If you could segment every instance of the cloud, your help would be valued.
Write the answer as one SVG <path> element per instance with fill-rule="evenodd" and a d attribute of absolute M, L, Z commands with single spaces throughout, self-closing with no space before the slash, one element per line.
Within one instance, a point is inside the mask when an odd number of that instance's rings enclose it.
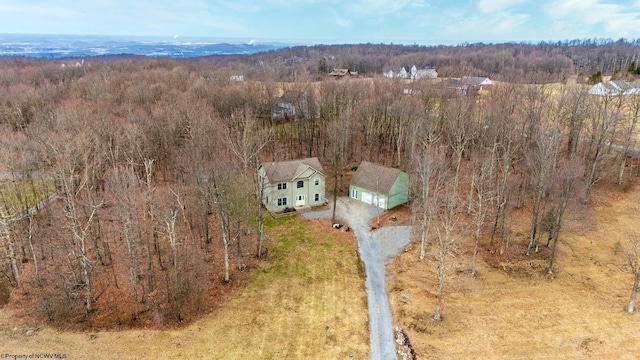
<path fill-rule="evenodd" d="M 344 28 L 349 27 L 352 25 L 352 21 L 348 19 L 339 16 L 335 16 L 334 19 L 335 22 L 337 26 L 342 27 Z"/>
<path fill-rule="evenodd" d="M 494 35 L 500 35 L 504 36 L 506 34 L 513 36 L 514 32 L 520 32 L 523 25 L 529 20 L 529 15 L 525 14 L 505 14 L 496 18 L 493 26 L 491 30 Z"/>
<path fill-rule="evenodd" d="M 412 2 L 411 0 L 362 0 L 352 4 L 345 5 L 346 9 L 351 12 L 364 15 L 382 15 L 394 13 L 402 9 Z"/>
<path fill-rule="evenodd" d="M 550 2 L 546 8 L 546 12 L 550 18 L 554 21 L 554 27 L 559 30 L 563 30 L 569 32 L 574 37 L 589 37 L 594 31 L 594 27 L 599 27 L 601 33 L 597 37 L 610 37 L 615 38 L 627 36 L 631 34 L 637 35 L 637 29 L 640 28 L 640 1 L 623 5 L 615 3 L 610 3 L 599 0 L 555 0 Z"/>
<path fill-rule="evenodd" d="M 477 5 L 480 11 L 484 13 L 492 13 L 507 10 L 514 7 L 519 4 L 524 2 L 526 0 L 480 0 Z"/>

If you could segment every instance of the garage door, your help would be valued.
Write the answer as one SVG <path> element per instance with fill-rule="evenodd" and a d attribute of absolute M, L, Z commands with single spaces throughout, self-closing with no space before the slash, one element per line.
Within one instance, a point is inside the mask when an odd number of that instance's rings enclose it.
<path fill-rule="evenodd" d="M 373 198 L 372 193 L 364 192 L 363 190 L 362 195 L 362 201 L 366 203 L 371 204 L 373 203 Z"/>

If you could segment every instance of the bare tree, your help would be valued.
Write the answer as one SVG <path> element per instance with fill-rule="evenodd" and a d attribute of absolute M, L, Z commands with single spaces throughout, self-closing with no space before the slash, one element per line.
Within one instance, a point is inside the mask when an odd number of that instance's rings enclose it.
<path fill-rule="evenodd" d="M 453 185 L 457 192 L 459 182 L 463 155 L 469 143 L 476 135 L 473 128 L 475 107 L 475 99 L 468 97 L 463 97 L 451 102 L 441 105 L 441 115 L 445 130 L 445 139 L 450 148 L 447 152 L 448 157 L 452 158 L 454 170 Z"/>
<path fill-rule="evenodd" d="M 456 240 L 456 236 L 454 232 L 456 224 L 455 220 L 457 205 L 457 190 L 453 181 L 447 176 L 446 172 L 442 172 L 438 177 L 438 189 L 434 201 L 438 201 L 441 205 L 437 212 L 435 224 L 433 223 L 436 235 L 438 270 L 437 274 L 436 301 L 435 310 L 433 319 L 437 321 L 442 321 L 442 311 L 444 292 L 443 293 L 446 277 L 446 261 L 453 249 Z"/>
<path fill-rule="evenodd" d="M 581 88 L 574 87 L 570 87 L 563 90 L 558 106 L 560 118 L 566 130 L 567 140 L 567 157 L 571 158 L 576 151 L 580 142 L 584 130 L 585 120 L 588 116 L 588 107 L 587 102 L 588 92 Z"/>
<path fill-rule="evenodd" d="M 532 214 L 530 235 L 526 255 L 530 255 L 531 250 L 536 247 L 536 236 L 538 232 L 539 219 L 543 206 L 542 202 L 547 188 L 550 181 L 551 173 L 556 167 L 560 144 L 560 132 L 553 126 L 546 126 L 533 134 L 533 144 L 525 155 L 525 162 L 528 170 L 528 174 L 531 184 Z"/>
<path fill-rule="evenodd" d="M 625 266 L 627 271 L 633 275 L 633 283 L 630 298 L 625 309 L 629 313 L 633 313 L 635 310 L 635 304 L 638 287 L 640 283 L 640 240 L 636 234 L 632 234 L 627 237 L 628 244 L 622 245 L 620 242 L 616 243 L 616 252 L 620 253 L 625 258 L 626 262 Z"/>
<path fill-rule="evenodd" d="M 620 121 L 622 101 L 620 96 L 602 96 L 597 98 L 595 108 L 590 112 L 588 131 L 588 136 L 583 143 L 585 147 L 584 155 L 586 168 L 585 181 L 585 193 L 582 200 L 585 204 L 589 199 L 590 195 L 594 185 L 600 181 L 602 177 L 602 173 L 605 163 L 606 156 L 614 142 L 614 136 Z"/>
<path fill-rule="evenodd" d="M 475 278 L 477 271 L 477 261 L 480 233 L 485 222 L 488 210 L 488 203 L 491 199 L 491 186 L 493 166 L 493 160 L 490 153 L 480 153 L 474 160 L 474 165 L 472 177 L 475 179 L 472 182 L 472 194 L 474 195 L 472 201 L 474 216 L 474 223 L 475 227 L 474 236 L 474 244 L 471 268 L 471 273 Z"/>
<path fill-rule="evenodd" d="M 247 189 L 237 184 L 235 179 L 239 172 L 237 167 L 234 162 L 223 156 L 215 165 L 210 177 L 212 201 L 217 211 L 217 216 L 220 224 L 224 258 L 224 281 L 229 283 L 230 279 L 229 265 L 230 255 L 230 248 L 232 240 L 232 226 L 235 217 L 241 215 L 241 210 L 238 209 L 244 205 L 244 195 Z"/>
<path fill-rule="evenodd" d="M 327 123 L 326 129 L 329 160 L 333 174 L 333 195 L 332 224 L 336 224 L 336 207 L 338 192 L 342 190 L 342 180 L 344 168 L 347 162 L 346 151 L 352 134 L 351 127 L 351 111 L 345 111 L 335 120 Z"/>
<path fill-rule="evenodd" d="M 419 260 L 424 260 L 429 242 L 429 232 L 431 224 L 436 212 L 437 204 L 432 200 L 433 193 L 439 185 L 437 177 L 444 167 L 444 158 L 442 147 L 439 143 L 441 136 L 438 127 L 434 126 L 425 126 L 425 128 L 416 131 L 424 136 L 420 138 L 420 144 L 414 151 L 412 157 L 415 179 L 416 188 L 415 192 L 418 197 L 414 203 L 414 210 L 420 222 L 420 236 L 421 240 Z"/>
<path fill-rule="evenodd" d="M 522 136 L 519 126 L 520 121 L 516 114 L 517 105 L 521 99 L 516 86 L 504 86 L 493 90 L 484 104 L 482 115 L 484 126 L 482 130 L 484 135 L 479 138 L 484 141 L 484 146 L 489 149 L 495 162 L 494 166 L 495 170 L 494 203 L 495 213 L 491 236 L 491 243 L 498 236 L 501 240 L 501 254 L 508 245 L 509 236 L 508 221 L 508 206 L 511 196 L 510 179 L 520 158 L 522 143 Z"/>
<path fill-rule="evenodd" d="M 224 137 L 222 140 L 229 144 L 230 149 L 241 162 L 242 166 L 242 176 L 252 179 L 252 183 L 254 191 L 253 204 L 253 211 L 255 211 L 255 222 L 257 242 L 256 255 L 259 259 L 262 255 L 262 251 L 264 231 L 263 227 L 264 221 L 262 209 L 262 201 L 265 184 L 265 179 L 260 178 L 258 170 L 261 164 L 260 158 L 262 152 L 269 143 L 273 141 L 273 133 L 272 129 L 259 127 L 259 120 L 247 107 L 232 114 L 230 118 L 226 120 L 223 131 Z M 246 197 L 246 214 L 250 215 L 250 197 Z"/>
<path fill-rule="evenodd" d="M 579 159 L 574 158 L 561 162 L 558 167 L 555 173 L 554 188 L 552 195 L 555 200 L 550 214 L 548 226 L 548 237 L 547 246 L 552 249 L 549 259 L 549 267 L 547 271 L 549 275 L 553 275 L 553 267 L 557 251 L 557 244 L 564 220 L 566 211 L 575 195 L 581 171 L 583 167 Z"/>
<path fill-rule="evenodd" d="M 8 260 L 11 270 L 11 274 L 16 287 L 21 288 L 20 275 L 20 270 L 17 256 L 15 240 L 13 238 L 13 224 L 16 220 L 15 217 L 12 217 L 5 211 L 6 205 L 4 206 L 0 206 L 0 242 L 5 254 L 4 258 Z"/>
<path fill-rule="evenodd" d="M 109 192 L 112 197 L 109 202 L 115 209 L 118 221 L 120 237 L 125 240 L 128 271 L 128 277 L 131 289 L 131 296 L 135 301 L 134 318 L 139 314 L 138 303 L 145 301 L 146 297 L 145 286 L 140 286 L 139 280 L 141 277 L 142 271 L 141 260 L 142 250 L 144 246 L 140 237 L 140 226 L 139 215 L 143 208 L 138 206 L 139 202 L 138 197 L 141 192 L 141 182 L 134 173 L 132 167 L 116 167 L 108 174 L 107 179 Z M 139 288 L 143 288 L 139 296 Z"/>
<path fill-rule="evenodd" d="M 625 109 L 622 111 L 626 111 L 623 117 L 625 120 L 621 121 L 622 133 L 622 152 L 619 163 L 619 168 L 617 180 L 617 184 L 621 184 L 623 179 L 624 172 L 626 165 L 626 156 L 632 147 L 635 147 L 636 142 L 635 139 L 637 123 L 640 116 L 640 95 L 628 95 L 625 100 Z"/>

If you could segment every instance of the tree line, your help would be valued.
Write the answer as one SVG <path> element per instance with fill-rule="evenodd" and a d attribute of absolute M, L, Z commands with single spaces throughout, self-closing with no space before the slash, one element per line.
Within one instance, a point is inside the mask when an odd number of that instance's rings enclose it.
<path fill-rule="evenodd" d="M 270 52 L 249 55 L 221 57 L 214 60 L 223 66 L 240 67 L 254 78 L 263 76 L 276 81 L 294 81 L 304 73 L 317 77 L 336 68 L 346 68 L 368 76 L 381 75 L 386 67 L 401 67 L 435 68 L 441 76 L 449 77 L 476 76 L 486 76 L 497 80 L 519 83 L 548 83 L 564 81 L 571 76 L 577 76 L 582 83 L 598 71 L 605 75 L 612 75 L 618 72 L 624 72 L 632 62 L 638 63 L 640 39 L 575 39 L 551 42 L 473 43 L 464 43 L 456 45 L 410 45 L 376 44 L 299 46 Z"/>

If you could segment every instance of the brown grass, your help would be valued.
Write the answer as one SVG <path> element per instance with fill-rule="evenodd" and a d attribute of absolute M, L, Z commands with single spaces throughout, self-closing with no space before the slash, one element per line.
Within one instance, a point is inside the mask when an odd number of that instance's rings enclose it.
<path fill-rule="evenodd" d="M 520 256 L 525 248 L 523 232 L 526 235 L 525 215 L 513 217 L 515 237 L 509 250 L 512 254 L 502 259 L 487 242 L 483 242 L 478 276 L 475 280 L 469 275 L 470 263 L 470 239 L 463 239 L 459 242 L 462 253 L 450 259 L 444 301 L 443 322 L 432 321 L 435 303 L 436 265 L 434 260 L 418 262 L 418 246 L 413 246 L 388 267 L 394 279 L 388 283 L 395 325 L 405 328 L 419 358 L 438 359 L 587 359 L 636 359 L 640 354 L 640 342 L 637 338 L 640 328 L 639 314 L 628 315 L 624 310 L 631 292 L 632 276 L 619 268 L 625 262 L 614 250 L 615 243 L 622 240 L 640 224 L 640 189 L 637 185 L 623 194 L 617 189 L 603 189 L 594 194 L 594 202 L 600 204 L 592 210 L 584 209 L 570 217 L 561 236 L 554 277 L 546 276 L 546 254 L 542 253 L 531 258 Z"/>
<path fill-rule="evenodd" d="M 218 309 L 183 329 L 162 331 L 135 330 L 83 333 L 60 331 L 49 327 L 37 328 L 27 319 L 14 317 L 14 313 L 6 309 L 0 309 L 0 354 L 64 353 L 70 359 L 92 358 L 115 359 L 203 358 L 212 359 L 325 359 L 348 358 L 350 354 L 359 359 L 366 358 L 368 353 L 368 337 L 366 297 L 353 234 L 332 230 L 328 221 L 316 220 L 305 221 L 297 218 L 282 219 L 269 230 L 268 259 L 262 268 L 255 271 L 246 288 L 239 291 Z"/>
<path fill-rule="evenodd" d="M 408 203 L 406 203 L 389 210 L 382 213 L 379 217 L 375 217 L 371 220 L 369 224 L 371 228 L 377 227 L 394 226 L 409 226 L 412 222 L 412 218 L 410 206 Z"/>

